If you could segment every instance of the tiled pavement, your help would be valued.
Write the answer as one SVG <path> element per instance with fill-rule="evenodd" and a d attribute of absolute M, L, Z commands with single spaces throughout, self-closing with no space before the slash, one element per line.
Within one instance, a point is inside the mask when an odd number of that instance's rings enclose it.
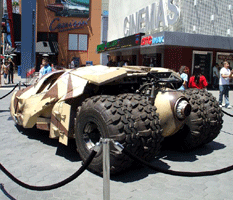
<path fill-rule="evenodd" d="M 9 109 L 10 95 L 4 99 L 0 101 L 0 128 L 1 132 L 0 153 L 0 162 L 13 174 L 22 181 L 32 185 L 42 186 L 56 183 L 66 178 L 75 172 L 81 165 L 81 160 L 75 149 L 75 144 L 73 140 L 67 148 L 56 141 L 48 138 L 48 133 L 34 129 L 30 130 L 26 130 L 16 126 L 10 116 Z M 116 177 L 112 177 L 110 182 L 111 196 L 111 200 L 122 200 L 131 199 L 136 200 L 175 199 L 179 200 L 184 199 L 207 199 L 205 200 L 233 199 L 233 191 L 232 187 L 233 177 L 233 171 L 219 175 L 206 177 L 182 177 L 166 175 L 161 173 L 157 173 L 147 168 L 137 168 Z M 214 141 L 207 145 L 194 151 L 187 153 L 176 152 L 165 150 L 160 153 L 160 159 L 155 159 L 154 164 L 170 169 L 182 171 L 202 171 L 213 170 L 233 165 L 233 136 L 232 125 L 233 119 L 228 116 L 224 115 L 224 122 L 222 130 L 220 134 Z M 84 200 L 99 200 L 103 199 L 103 180 L 104 179 L 86 170 L 82 175 L 72 182 L 60 188 L 49 191 L 31 191 L 23 188 L 17 185 L 0 171 L 0 183 L 5 186 L 0 191 L 0 199 L 3 200 L 13 199 L 22 200 L 52 199 L 75 200 L 79 199 Z M 0 89 L 0 97 L 7 93 L 11 89 L 6 87 Z M 211 91 L 215 97 L 218 95 L 216 91 Z M 231 92 L 231 104 L 233 104 L 232 90 Z M 225 110 L 232 114 L 233 110 Z"/>

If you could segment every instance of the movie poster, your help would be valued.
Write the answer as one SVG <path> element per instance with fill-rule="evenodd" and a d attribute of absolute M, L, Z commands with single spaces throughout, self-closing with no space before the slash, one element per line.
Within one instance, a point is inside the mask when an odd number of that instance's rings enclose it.
<path fill-rule="evenodd" d="M 89 18 L 89 0 L 55 0 L 55 2 L 56 3 L 47 5 L 47 8 L 52 11 L 56 13 L 56 16 L 71 17 Z"/>

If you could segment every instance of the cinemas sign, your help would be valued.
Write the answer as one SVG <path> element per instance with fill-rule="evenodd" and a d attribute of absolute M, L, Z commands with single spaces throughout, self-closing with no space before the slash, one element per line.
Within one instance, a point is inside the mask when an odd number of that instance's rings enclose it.
<path fill-rule="evenodd" d="M 150 36 L 146 36 L 148 37 L 143 37 L 141 40 L 141 46 L 152 45 L 160 44 L 164 43 L 164 36 L 156 37 Z"/>
<path fill-rule="evenodd" d="M 143 32 L 148 32 L 152 30 L 155 30 L 162 26 L 162 27 L 166 27 L 171 26 L 175 24 L 179 21 L 180 17 L 180 10 L 176 4 L 175 6 L 175 1 L 167 0 L 160 0 L 156 2 L 160 3 L 158 5 L 154 3 L 141 9 L 135 13 L 132 14 L 124 18 L 124 23 L 123 21 L 124 27 L 123 26 L 124 35 L 125 37 L 136 33 Z M 164 2 L 167 1 L 166 3 Z"/>

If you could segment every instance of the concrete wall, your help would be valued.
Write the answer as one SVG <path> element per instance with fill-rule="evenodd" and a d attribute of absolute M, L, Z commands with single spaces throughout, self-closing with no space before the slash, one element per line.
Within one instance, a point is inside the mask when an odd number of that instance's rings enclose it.
<path fill-rule="evenodd" d="M 210 35 L 227 36 L 233 37 L 233 0 L 220 0 L 222 1 L 214 0 L 172 0 L 173 4 L 179 8 L 180 12 L 179 20 L 173 25 L 169 25 L 164 27 L 161 23 L 159 27 L 149 31 L 145 31 L 146 34 L 151 34 L 164 31 L 172 31 L 190 33 Z M 123 0 L 125 1 L 117 0 L 109 0 L 109 28 L 108 41 L 109 41 L 124 37 L 124 18 L 137 12 L 141 9 L 151 5 L 155 3 L 157 10 L 161 0 Z M 172 17 L 173 13 L 170 9 L 168 9 L 168 0 L 163 0 L 165 9 L 168 15 Z M 156 17 L 158 13 L 156 10 Z"/>

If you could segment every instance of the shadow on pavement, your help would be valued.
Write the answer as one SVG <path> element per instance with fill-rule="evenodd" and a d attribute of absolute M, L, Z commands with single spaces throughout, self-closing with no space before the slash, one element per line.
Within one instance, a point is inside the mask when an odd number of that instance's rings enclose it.
<path fill-rule="evenodd" d="M 122 172 L 120 173 L 122 174 L 112 175 L 111 176 L 111 180 L 113 181 L 122 182 L 124 183 L 138 181 L 147 177 L 151 174 L 154 174 L 159 173 L 147 167 L 140 165 L 136 163 L 137 164 L 133 164 L 133 168 L 132 166 L 129 170 Z M 169 169 L 170 167 L 168 164 L 160 160 L 156 159 L 154 161 L 150 162 L 150 163 L 154 165 L 165 169 Z"/>
<path fill-rule="evenodd" d="M 224 144 L 217 142 L 213 141 L 209 143 L 194 150 L 185 152 L 184 151 L 168 149 L 164 149 L 159 155 L 159 158 L 162 158 L 166 160 L 181 162 L 193 162 L 197 160 L 198 160 L 197 155 L 200 156 L 202 156 L 210 154 L 214 151 L 222 149 L 226 147 Z"/>
<path fill-rule="evenodd" d="M 62 145 L 64 144 L 59 143 L 58 139 L 53 139 L 49 138 L 49 132 L 47 131 L 40 130 L 35 127 L 34 127 L 30 129 L 26 129 L 20 126 L 16 125 L 15 125 L 19 132 L 24 135 L 28 137 L 30 139 L 37 140 L 45 144 L 50 146 L 57 147 L 56 155 L 63 157 L 68 160 L 72 162 L 82 161 L 76 149 L 75 139 L 70 139 L 68 143 L 68 146 Z"/>
<path fill-rule="evenodd" d="M 202 156 L 207 155 L 213 152 L 214 151 L 222 149 L 226 147 L 225 145 L 218 142 L 212 141 L 212 142 L 208 144 L 198 148 L 192 151 L 186 152 L 177 151 L 171 150 L 162 150 L 160 154 L 151 162 L 150 163 L 155 166 L 165 169 L 169 169 L 171 167 L 164 161 L 168 160 L 170 161 L 181 162 L 193 162 L 197 160 L 198 160 L 197 155 Z M 138 181 L 138 180 L 146 178 L 149 174 L 154 174 L 158 172 L 143 166 L 139 166 L 138 164 L 135 164 L 134 167 L 125 172 L 120 174 L 120 175 L 111 176 L 111 180 L 115 181 L 124 182 L 122 183 L 131 182 Z M 163 160 L 160 159 L 162 158 Z"/>

